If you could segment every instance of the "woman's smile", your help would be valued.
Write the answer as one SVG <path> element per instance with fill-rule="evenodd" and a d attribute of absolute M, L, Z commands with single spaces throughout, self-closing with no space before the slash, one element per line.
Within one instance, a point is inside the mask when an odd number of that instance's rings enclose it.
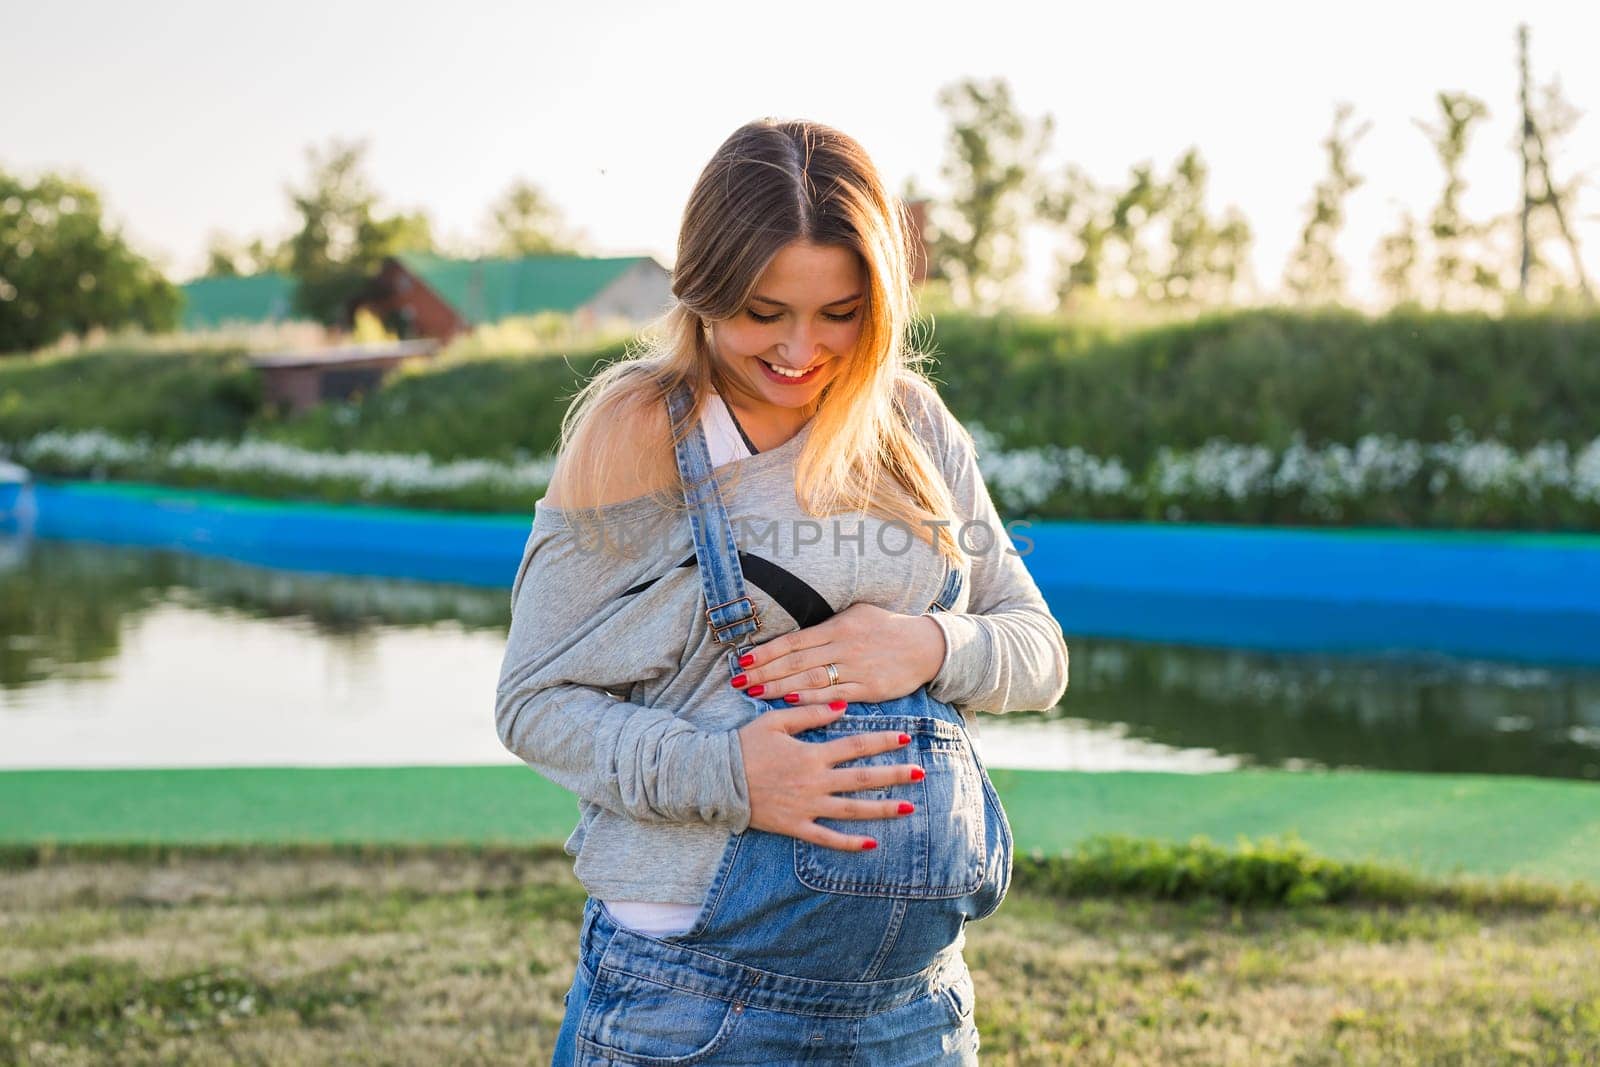
<path fill-rule="evenodd" d="M 758 357 L 756 361 L 761 365 L 769 380 L 782 385 L 795 385 L 806 384 L 813 380 L 826 364 L 826 360 L 817 361 L 807 368 L 798 371 L 780 364 L 773 364 Z"/>

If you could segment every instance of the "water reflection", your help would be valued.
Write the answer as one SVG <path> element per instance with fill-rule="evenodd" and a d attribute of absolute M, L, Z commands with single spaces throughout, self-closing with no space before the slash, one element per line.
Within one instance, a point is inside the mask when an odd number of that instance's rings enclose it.
<path fill-rule="evenodd" d="M 509 589 L 276 571 L 185 553 L 46 540 L 0 548 L 0 767 L 483 763 L 511 761 L 491 729 L 493 689 L 509 618 Z M 984 755 L 990 766 L 1207 771 L 1243 766 L 1347 766 L 1418 771 L 1511 773 L 1600 779 L 1600 671 L 1461 661 L 1439 657 L 1357 658 L 1195 648 L 1073 636 L 1071 690 L 1056 713 L 983 717 Z"/>
<path fill-rule="evenodd" d="M 1351 657 L 1296 655 L 1081 639 L 1073 642 L 1071 698 L 1063 704 L 1077 718 L 1100 724 L 1126 723 L 1132 736 L 1179 747 L 1203 745 L 1246 756 L 1257 765 L 1357 767 L 1428 772 L 1472 772 L 1600 778 L 1600 671 L 1456 660 L 1439 656 Z"/>
<path fill-rule="evenodd" d="M 449 621 L 474 629 L 507 631 L 510 615 L 508 592 L 452 585 L 269 570 L 200 555 L 52 540 L 31 541 L 22 552 L 17 539 L 0 538 L 8 564 L 0 576 L 0 688 L 14 689 L 56 677 L 93 675 L 92 665 L 118 655 L 122 631 L 133 618 L 160 605 L 182 605 L 212 611 L 232 610 L 255 619 L 293 619 L 328 637 L 355 635 L 379 625 L 419 625 Z"/>

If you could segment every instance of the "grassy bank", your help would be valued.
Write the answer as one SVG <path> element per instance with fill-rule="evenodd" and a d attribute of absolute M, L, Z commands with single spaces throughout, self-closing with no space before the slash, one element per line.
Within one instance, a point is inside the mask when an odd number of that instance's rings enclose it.
<path fill-rule="evenodd" d="M 338 848 L 9 851 L 0 882 L 0 1061 L 37 1063 L 547 1063 L 573 966 L 582 892 L 558 849 Z M 1066 891 L 1024 860 L 1010 896 L 996 917 L 968 928 L 967 960 L 973 970 L 984 1064 L 1255 1064 L 1588 1063 L 1600 1056 L 1600 930 L 1593 901 L 1564 894 L 1460 894 L 1438 885 L 1382 903 L 1249 906 L 1230 899 L 1223 882 L 1199 894 L 1131 895 L 1086 883 Z M 1169 880 L 1173 862 L 1230 871 L 1238 885 L 1260 884 L 1257 865 L 1239 856 L 1156 855 L 1134 848 L 1106 851 L 1091 865 L 1152 886 Z"/>
<path fill-rule="evenodd" d="M 1356 312 L 1267 309 L 1213 313 L 1194 321 L 1117 330 L 1047 316 L 942 314 L 924 322 L 918 336 L 935 357 L 931 371 L 958 417 L 984 425 L 1003 447 L 1075 446 L 1140 468 L 1163 447 L 1192 450 L 1216 438 L 1283 449 L 1300 433 L 1312 446 L 1381 434 L 1417 441 L 1449 441 L 1458 429 L 1520 449 L 1558 440 L 1576 448 L 1591 440 L 1600 417 L 1600 314 L 1541 312 L 1505 316 L 1399 311 L 1371 319 Z M 528 355 L 486 355 L 461 348 L 400 373 L 355 404 L 332 403 L 290 419 L 267 404 L 242 348 L 174 340 L 171 352 L 130 345 L 68 355 L 0 357 L 0 440 L 15 441 L 50 429 L 97 430 L 173 443 L 199 438 L 236 438 L 247 431 L 313 449 L 423 452 L 440 460 L 543 454 L 553 445 L 567 398 L 596 365 L 623 355 L 622 343 Z"/>
<path fill-rule="evenodd" d="M 1586 530 L 1600 522 L 1600 360 L 1600 316 L 1544 313 L 1497 318 L 1403 311 L 1372 319 L 1350 312 L 1252 310 L 1147 328 L 1114 330 L 1039 316 L 940 316 L 922 336 L 936 358 L 930 370 L 958 418 L 978 429 L 1002 510 L 1046 517 L 1072 517 Z M 242 349 L 181 347 L 169 352 L 132 348 L 0 360 L 0 446 L 21 449 L 51 431 L 110 434 L 106 442 L 56 442 L 24 459 L 46 475 L 103 476 L 285 495 L 528 512 L 569 398 L 596 367 L 624 354 L 621 342 L 587 350 L 522 356 L 456 351 L 397 375 L 371 394 L 290 418 L 267 403 Z M 326 458 L 366 453 L 353 467 Z"/>

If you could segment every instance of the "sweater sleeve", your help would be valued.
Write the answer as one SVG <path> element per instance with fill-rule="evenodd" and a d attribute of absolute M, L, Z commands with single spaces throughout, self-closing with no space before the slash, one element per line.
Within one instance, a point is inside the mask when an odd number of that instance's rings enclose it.
<path fill-rule="evenodd" d="M 641 821 L 709 823 L 743 832 L 750 819 L 749 793 L 737 731 L 705 732 L 671 711 L 625 700 L 636 684 L 676 671 L 685 652 L 682 628 L 639 625 L 642 594 L 621 595 L 634 573 L 582 542 L 564 523 L 537 515 L 512 587 L 512 618 L 498 683 L 495 714 L 498 735 L 507 749 L 545 777 L 587 801 Z M 660 593 L 680 576 L 667 575 L 652 588 Z"/>
<path fill-rule="evenodd" d="M 1059 703 L 1068 685 L 1069 654 L 1064 635 L 1004 525 L 981 474 L 973 442 L 934 389 L 919 385 L 920 406 L 929 423 L 931 445 L 953 494 L 957 520 L 950 526 L 971 562 L 967 611 L 932 613 L 932 617 L 944 633 L 947 654 L 929 687 L 929 694 L 960 709 L 998 713 L 1021 710 L 1047 710 Z"/>

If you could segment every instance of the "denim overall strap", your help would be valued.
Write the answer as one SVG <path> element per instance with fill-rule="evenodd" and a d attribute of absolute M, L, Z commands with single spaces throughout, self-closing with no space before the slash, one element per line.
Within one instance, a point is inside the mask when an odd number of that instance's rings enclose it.
<path fill-rule="evenodd" d="M 717 484 L 702 426 L 697 421 L 675 445 L 676 460 L 683 483 L 705 600 L 707 622 L 717 642 L 736 646 L 729 652 L 730 673 L 738 673 L 738 658 L 754 646 L 747 638 L 759 629 L 758 615 L 747 591 L 732 528 Z M 688 385 L 682 383 L 667 396 L 670 420 L 675 432 L 689 416 L 693 398 Z"/>
<path fill-rule="evenodd" d="M 947 564 L 947 571 L 941 591 L 930 605 L 926 612 L 949 612 L 952 608 L 960 594 L 964 580 L 964 573 L 960 568 Z"/>

